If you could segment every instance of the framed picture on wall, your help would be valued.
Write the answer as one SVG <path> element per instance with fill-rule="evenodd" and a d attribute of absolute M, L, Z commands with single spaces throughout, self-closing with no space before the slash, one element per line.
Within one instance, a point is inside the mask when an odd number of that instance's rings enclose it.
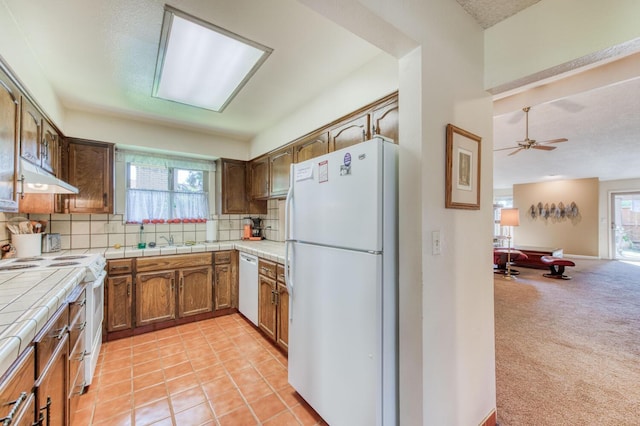
<path fill-rule="evenodd" d="M 461 209 L 480 209 L 480 187 L 481 165 L 481 137 L 448 123 L 446 130 L 446 186 L 445 207 Z"/>

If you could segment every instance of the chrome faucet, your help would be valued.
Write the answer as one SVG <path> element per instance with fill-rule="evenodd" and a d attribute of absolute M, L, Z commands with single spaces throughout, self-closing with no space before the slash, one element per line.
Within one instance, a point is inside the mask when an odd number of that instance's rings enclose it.
<path fill-rule="evenodd" d="M 170 235 L 168 239 L 164 236 L 160 236 L 159 238 L 161 238 L 165 240 L 169 246 L 173 246 L 174 244 L 174 239 L 172 235 Z"/>

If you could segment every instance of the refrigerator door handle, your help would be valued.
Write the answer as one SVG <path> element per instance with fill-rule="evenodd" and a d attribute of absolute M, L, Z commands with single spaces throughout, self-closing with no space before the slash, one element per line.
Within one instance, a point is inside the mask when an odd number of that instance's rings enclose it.
<path fill-rule="evenodd" d="M 291 279 L 290 269 L 289 246 L 292 241 L 290 239 L 290 225 L 291 217 L 290 212 L 293 195 L 294 178 L 293 177 L 295 173 L 294 164 L 291 164 L 290 173 L 290 183 L 286 198 L 285 205 L 285 247 L 284 270 L 285 282 L 289 296 L 293 300 L 293 283 Z M 289 321 L 292 321 L 292 303 L 289 303 Z"/>

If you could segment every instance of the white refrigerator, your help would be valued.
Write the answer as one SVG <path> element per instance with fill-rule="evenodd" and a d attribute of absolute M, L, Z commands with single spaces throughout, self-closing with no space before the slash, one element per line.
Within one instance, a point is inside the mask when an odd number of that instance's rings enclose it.
<path fill-rule="evenodd" d="M 291 183 L 286 203 L 286 240 L 287 284 L 290 295 L 290 314 L 288 360 L 288 381 L 306 401 L 332 426 L 398 425 L 398 367 L 397 256 L 397 146 L 381 136 L 371 140 L 291 166 Z"/>

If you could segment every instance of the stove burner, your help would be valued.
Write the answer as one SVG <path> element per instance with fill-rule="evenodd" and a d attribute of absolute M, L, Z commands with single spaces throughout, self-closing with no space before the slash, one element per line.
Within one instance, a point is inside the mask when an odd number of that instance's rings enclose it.
<path fill-rule="evenodd" d="M 78 262 L 60 262 L 58 263 L 53 263 L 46 266 L 46 267 L 50 268 L 66 266 L 80 265 L 80 263 Z"/>
<path fill-rule="evenodd" d="M 67 256 L 62 256 L 56 257 L 51 260 L 55 261 L 65 260 L 82 259 L 88 256 L 85 255 L 65 255 Z"/>
<path fill-rule="evenodd" d="M 33 264 L 14 264 L 12 265 L 0 267 L 0 271 L 19 270 L 23 269 L 27 269 L 37 267 L 37 265 Z"/>
<path fill-rule="evenodd" d="M 14 263 L 30 262 L 35 261 L 41 261 L 45 259 L 42 257 L 26 257 L 24 258 L 19 258 L 14 260 Z"/>

